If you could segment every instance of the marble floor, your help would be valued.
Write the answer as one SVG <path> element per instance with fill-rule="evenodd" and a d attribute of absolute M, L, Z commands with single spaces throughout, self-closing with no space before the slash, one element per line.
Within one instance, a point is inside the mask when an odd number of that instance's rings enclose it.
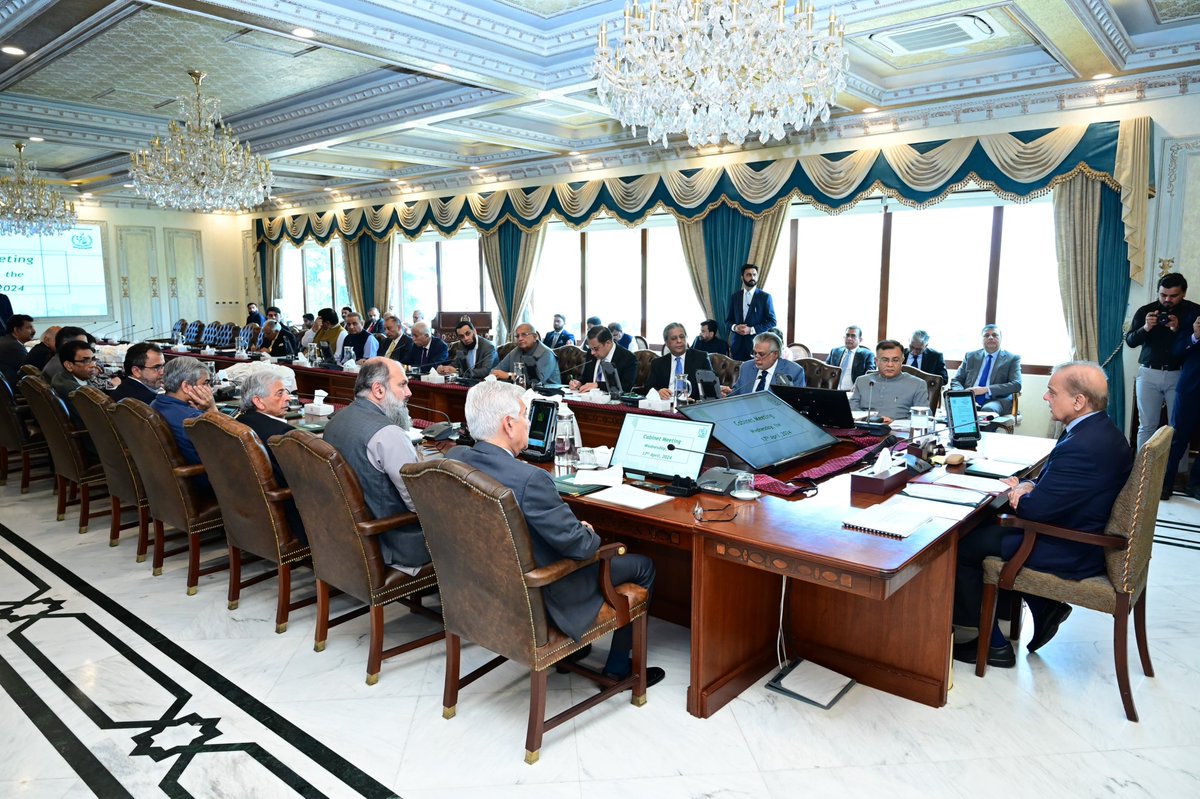
<path fill-rule="evenodd" d="M 245 589 L 238 610 L 226 610 L 224 573 L 202 578 L 197 596 L 184 594 L 184 564 L 175 558 L 156 579 L 146 564 L 135 564 L 132 538 L 110 549 L 103 520 L 78 536 L 74 512 L 55 523 L 52 496 L 44 486 L 23 497 L 12 481 L 0 490 L 0 789 L 0 797 L 171 796 L 220 797 L 330 796 L 405 797 L 774 797 L 884 794 L 892 797 L 1056 795 L 1066 797 L 1200 796 L 1200 502 L 1179 496 L 1162 506 L 1149 595 L 1149 631 L 1156 678 L 1143 678 L 1133 656 L 1132 678 L 1141 724 L 1126 722 L 1113 676 L 1110 617 L 1077 609 L 1053 642 L 1035 656 L 1020 650 L 1017 668 L 976 678 L 971 667 L 957 663 L 947 707 L 932 709 L 857 685 L 828 712 L 798 703 L 757 685 L 707 721 L 685 713 L 689 641 L 687 629 L 652 621 L 651 660 L 668 674 L 641 709 L 613 700 L 547 734 L 538 764 L 522 762 L 527 703 L 527 676 L 506 665 L 464 690 L 454 720 L 441 718 L 443 649 L 440 643 L 386 662 L 378 685 L 365 685 L 366 617 L 333 628 L 325 652 L 312 651 L 312 608 L 295 611 L 287 633 L 274 634 L 273 582 Z M 574 675 L 550 675 L 550 710 L 592 693 L 589 684 Z M 386 631 L 391 641 L 430 631 L 429 620 L 391 610 Z M 468 646 L 463 666 L 481 663 L 488 655 Z"/>

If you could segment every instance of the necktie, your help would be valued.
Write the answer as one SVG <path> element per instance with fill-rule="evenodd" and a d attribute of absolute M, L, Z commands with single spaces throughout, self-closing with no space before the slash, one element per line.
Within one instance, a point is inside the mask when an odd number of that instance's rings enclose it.
<path fill-rule="evenodd" d="M 979 379 L 978 386 L 987 387 L 991 368 L 993 355 L 989 353 L 986 357 L 984 366 Z M 976 401 L 977 405 L 982 406 L 986 400 L 987 394 L 976 395 Z"/>
<path fill-rule="evenodd" d="M 920 369 L 920 356 L 913 354 L 910 357 L 910 365 L 915 368 Z"/>
<path fill-rule="evenodd" d="M 603 361 L 598 360 L 596 363 L 596 370 L 593 383 L 594 381 L 599 386 L 606 385 L 604 379 L 604 374 L 602 368 Z"/>
<path fill-rule="evenodd" d="M 746 323 L 746 319 L 748 318 L 753 295 L 752 290 L 744 290 L 743 303 L 743 316 L 742 323 Z"/>
<path fill-rule="evenodd" d="M 839 388 L 845 390 L 853 387 L 852 367 L 854 354 L 854 350 L 846 349 L 841 362 L 841 377 L 839 383 Z"/>
<path fill-rule="evenodd" d="M 683 362 L 681 356 L 676 356 L 674 360 L 675 360 L 675 366 L 674 373 L 677 377 L 683 375 Z"/>
<path fill-rule="evenodd" d="M 758 379 L 758 381 L 754 390 L 756 392 L 765 391 L 768 372 L 767 370 L 761 370 Z"/>
<path fill-rule="evenodd" d="M 399 341 L 399 338 L 392 340 L 387 349 L 384 355 L 390 358 L 394 349 Z"/>
<path fill-rule="evenodd" d="M 422 366 L 426 363 L 428 352 L 428 348 L 421 348 L 420 363 Z"/>

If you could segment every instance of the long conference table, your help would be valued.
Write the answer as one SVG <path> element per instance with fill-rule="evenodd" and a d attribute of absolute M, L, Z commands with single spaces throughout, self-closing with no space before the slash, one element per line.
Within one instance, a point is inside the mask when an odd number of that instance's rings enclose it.
<path fill-rule="evenodd" d="M 653 559 L 657 573 L 652 614 L 692 630 L 688 712 L 706 719 L 775 667 L 781 604 L 788 656 L 809 659 L 866 685 L 934 707 L 944 706 L 951 683 L 951 625 L 957 541 L 1003 504 L 1001 497 L 983 505 L 959 523 L 934 520 L 902 540 L 846 530 L 841 524 L 851 509 L 869 507 L 887 497 L 851 491 L 851 476 L 845 473 L 822 482 L 816 496 L 798 500 L 766 495 L 752 502 L 704 494 L 672 500 L 641 511 L 583 497 L 566 499 L 578 517 L 588 520 L 605 541 L 620 540 Z M 615 405 L 569 402 L 586 446 L 614 445 L 626 414 L 647 412 Z M 410 381 L 412 416 L 437 421 L 442 413 L 461 422 L 467 389 L 457 385 Z M 336 402 L 352 402 L 354 373 L 294 367 L 298 391 L 303 395 L 322 388 Z M 985 433 L 984 447 L 991 440 L 1031 462 L 1041 462 L 1055 443 L 1050 439 Z M 776 476 L 784 480 L 829 458 L 854 452 L 855 446 L 841 443 Z M 709 509 L 732 504 L 738 514 L 731 521 L 698 521 L 692 512 L 697 503 Z M 224 366 L 233 359 L 202 357 Z"/>

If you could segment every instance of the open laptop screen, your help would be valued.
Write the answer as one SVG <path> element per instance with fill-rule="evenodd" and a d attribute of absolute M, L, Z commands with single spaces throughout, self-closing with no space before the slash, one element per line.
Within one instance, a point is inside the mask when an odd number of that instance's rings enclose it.
<path fill-rule="evenodd" d="M 695 480 L 701 471 L 705 450 L 712 436 L 713 424 L 709 422 L 685 420 L 634 414 L 626 414 L 611 462 L 622 466 L 627 476 L 635 475 L 671 480 L 677 475 Z M 672 443 L 677 449 L 667 449 Z"/>
<path fill-rule="evenodd" d="M 798 413 L 782 399 L 769 390 L 681 408 L 681 412 L 690 419 L 713 422 L 715 436 L 736 455 L 756 470 L 780 465 L 829 447 L 836 443 L 836 439 Z"/>

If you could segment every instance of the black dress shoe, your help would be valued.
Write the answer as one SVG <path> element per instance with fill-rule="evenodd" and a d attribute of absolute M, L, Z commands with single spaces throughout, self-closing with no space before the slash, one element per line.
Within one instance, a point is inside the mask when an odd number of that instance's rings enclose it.
<path fill-rule="evenodd" d="M 573 663 L 578 663 L 587 658 L 591 652 L 593 646 L 589 643 L 562 659 L 566 662 Z M 570 673 L 568 669 L 560 665 L 556 666 L 556 672 L 562 674 Z"/>
<path fill-rule="evenodd" d="M 1055 602 L 1041 614 L 1034 614 L 1034 633 L 1027 647 L 1029 652 L 1035 652 L 1051 640 L 1056 634 L 1061 624 L 1071 613 L 1071 606 L 1061 602 Z"/>
<path fill-rule="evenodd" d="M 660 667 L 648 666 L 646 670 L 646 684 L 648 688 L 657 684 L 665 678 L 665 670 Z M 621 680 L 630 675 L 618 675 L 604 671 L 604 676 L 614 680 Z M 604 690 L 604 686 L 598 686 L 599 690 Z"/>
<path fill-rule="evenodd" d="M 1200 500 L 1200 485 L 1190 485 L 1187 489 L 1187 494 L 1193 498 L 1193 499 Z"/>
<path fill-rule="evenodd" d="M 1172 487 L 1164 486 L 1161 492 L 1160 497 L 1160 501 L 1168 501 L 1172 498 L 1173 491 Z"/>
<path fill-rule="evenodd" d="M 1010 643 L 1006 641 L 1002 647 L 988 647 L 987 665 L 1002 668 L 1013 668 L 1016 664 L 1016 658 L 1015 651 Z M 953 659 L 963 663 L 975 664 L 977 660 L 978 639 L 954 645 L 953 650 Z"/>

